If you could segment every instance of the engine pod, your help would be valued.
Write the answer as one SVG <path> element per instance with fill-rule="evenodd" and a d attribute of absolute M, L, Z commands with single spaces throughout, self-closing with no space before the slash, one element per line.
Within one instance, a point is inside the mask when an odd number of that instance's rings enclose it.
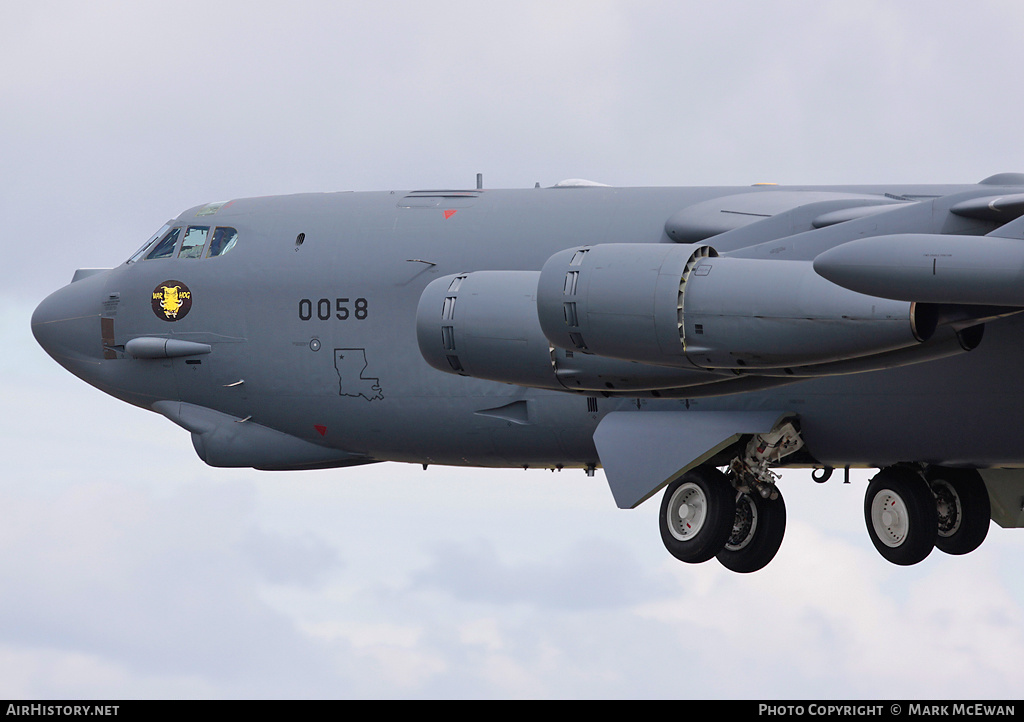
<path fill-rule="evenodd" d="M 682 330 L 685 355 L 698 367 L 778 368 L 851 359 L 914 345 L 929 338 L 936 328 L 932 310 L 918 309 L 913 303 L 889 300 L 850 291 L 820 278 L 809 261 L 767 261 L 759 259 L 718 258 L 705 260 L 690 273 L 681 302 L 683 322 Z"/>
<path fill-rule="evenodd" d="M 474 273 L 446 276 L 435 280 L 424 289 L 417 310 L 417 340 L 424 359 L 434 368 L 451 373 L 550 389 L 554 383 L 550 357 L 550 346 L 542 334 L 537 331 L 535 298 L 538 273 L 526 271 L 479 271 Z"/>
<path fill-rule="evenodd" d="M 439 278 L 427 286 L 421 296 L 417 312 L 417 340 L 424 359 L 434 368 L 450 373 L 482 379 L 545 389 L 600 392 L 672 389 L 720 381 L 721 376 L 690 368 L 671 368 L 553 348 L 540 328 L 536 301 L 539 272 L 517 271 L 478 271 Z"/>
<path fill-rule="evenodd" d="M 538 313 L 542 329 L 553 346 L 652 364 L 720 369 L 747 370 L 803 366 L 861 357 L 910 346 L 929 338 L 935 327 L 934 313 L 907 302 L 888 300 L 853 292 L 825 280 L 814 272 L 811 262 L 718 257 L 710 247 L 657 244 L 606 244 L 563 250 L 544 264 L 538 286 Z"/>
<path fill-rule="evenodd" d="M 680 288 L 693 266 L 703 258 L 716 253 L 710 247 L 667 244 L 603 244 L 574 248 L 554 254 L 543 266 L 538 286 L 538 316 L 545 335 L 557 347 L 617 358 L 673 366 L 689 365 L 684 356 L 680 336 Z"/>

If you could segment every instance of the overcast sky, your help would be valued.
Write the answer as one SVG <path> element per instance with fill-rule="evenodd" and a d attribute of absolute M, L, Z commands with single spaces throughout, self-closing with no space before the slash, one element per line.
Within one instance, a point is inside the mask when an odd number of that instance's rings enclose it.
<path fill-rule="evenodd" d="M 632 511 L 617 510 L 601 474 L 477 470 L 385 464 L 348 470 L 294 474 L 211 469 L 196 457 L 187 433 L 154 414 L 115 401 L 67 374 L 35 345 L 28 326 L 32 308 L 80 268 L 119 264 L 167 219 L 199 203 L 238 197 L 307 191 L 472 187 L 480 171 L 488 187 L 528 187 L 578 176 L 620 186 L 779 183 L 974 182 L 997 172 L 1023 170 L 1024 4 L 1017 2 L 513 2 L 4 2 L 0 3 L 0 340 L 0 444 L 0 697 L 862 697 L 877 698 L 1020 697 L 1024 653 L 1024 531 L 993 528 L 983 548 L 964 558 L 934 553 L 916 568 L 894 568 L 875 552 L 863 527 L 864 474 L 816 486 L 804 471 L 783 476 L 790 526 L 774 564 L 754 575 L 732 575 L 716 563 L 682 566 L 666 554 L 658 536 L 656 501 Z"/>

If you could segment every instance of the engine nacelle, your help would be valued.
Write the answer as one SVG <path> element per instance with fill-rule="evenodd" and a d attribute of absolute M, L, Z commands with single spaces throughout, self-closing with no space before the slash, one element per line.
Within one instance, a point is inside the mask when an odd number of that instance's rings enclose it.
<path fill-rule="evenodd" d="M 605 244 L 568 249 L 554 255 L 543 265 L 536 295 L 541 329 L 555 347 L 610 357 L 666 366 L 695 366 L 706 369 L 764 369 L 811 365 L 866 356 L 915 345 L 930 337 L 938 322 L 933 308 L 869 296 L 844 289 L 818 276 L 810 262 L 721 257 L 709 246 L 665 244 Z"/>
<path fill-rule="evenodd" d="M 536 300 L 539 272 L 517 271 L 479 271 L 439 278 L 428 285 L 422 293 L 417 312 L 417 337 L 421 354 L 430 365 L 442 371 L 488 380 L 553 390 L 594 391 L 654 390 L 698 385 L 722 380 L 722 376 L 691 368 L 667 368 L 553 348 L 540 328 Z"/>

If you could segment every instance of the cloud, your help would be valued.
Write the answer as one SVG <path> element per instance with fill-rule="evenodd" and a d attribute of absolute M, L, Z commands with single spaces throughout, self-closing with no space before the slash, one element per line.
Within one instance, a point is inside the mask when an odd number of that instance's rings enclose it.
<path fill-rule="evenodd" d="M 315 586 L 321 583 L 326 575 L 342 566 L 337 550 L 316 536 L 306 533 L 296 537 L 286 538 L 257 529 L 249 529 L 240 544 L 254 565 L 268 582 L 276 584 Z"/>
<path fill-rule="evenodd" d="M 199 681 L 198 693 L 258 695 L 315 690 L 310 685 L 330 667 L 331 655 L 299 632 L 291 621 L 261 600 L 261 587 L 281 582 L 281 572 L 266 562 L 288 558 L 295 551 L 295 541 L 254 528 L 252 490 L 244 485 L 180 485 L 171 480 L 172 494 L 159 500 L 126 482 L 86 479 L 64 491 L 25 491 L 6 482 L 0 490 L 3 521 L 0 537 L 0 646 L 13 660 L 35 649 L 41 666 L 73 664 L 96 671 L 97 691 L 111 684 L 116 688 L 128 669 L 133 678 L 162 678 L 181 689 L 190 678 Z M 26 689 L 8 688 L 7 695 L 45 696 L 66 694 L 68 689 L 52 679 Z M 253 560 L 254 537 L 266 558 Z M 309 571 L 285 580 L 308 583 Z M 302 545 L 323 548 L 315 539 Z"/>
<path fill-rule="evenodd" d="M 462 601 L 498 606 L 526 604 L 545 609 L 584 609 L 619 608 L 668 593 L 664 583 L 656 577 L 648 577 L 640 568 L 637 560 L 627 549 L 603 539 L 577 541 L 571 549 L 553 558 L 548 554 L 544 559 L 530 562 L 509 563 L 501 559 L 490 541 L 484 540 L 468 543 L 451 542 L 433 545 L 432 562 L 414 576 L 414 588 L 439 589 Z"/>

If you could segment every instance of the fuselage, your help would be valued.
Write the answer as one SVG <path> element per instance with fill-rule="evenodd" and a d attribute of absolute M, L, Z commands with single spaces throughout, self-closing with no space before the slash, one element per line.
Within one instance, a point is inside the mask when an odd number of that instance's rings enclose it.
<path fill-rule="evenodd" d="M 442 373 L 424 363 L 416 343 L 416 308 L 426 284 L 449 274 L 482 270 L 538 270 L 552 254 L 573 246 L 612 243 L 675 243 L 665 223 L 682 210 L 720 198 L 757 193 L 810 192 L 820 214 L 845 207 L 826 194 L 847 194 L 899 199 L 907 205 L 888 212 L 893 227 L 935 232 L 983 235 L 998 224 L 949 215 L 944 209 L 960 199 L 997 193 L 1001 187 L 969 185 L 835 188 L 617 188 L 585 187 L 515 190 L 334 193 L 246 199 L 189 209 L 169 224 L 185 233 L 191 226 L 207 228 L 207 244 L 219 227 L 237 231 L 236 246 L 221 255 L 145 257 L 82 278 L 43 301 L 32 320 L 37 337 L 51 355 L 84 380 L 129 403 L 151 409 L 159 402 L 184 402 L 363 459 L 480 466 L 585 467 L 601 464 L 592 438 L 599 421 L 610 411 L 788 410 L 799 415 L 807 461 L 825 465 L 883 466 L 903 461 L 983 467 L 1024 466 L 1024 448 L 1016 430 L 1024 426 L 1024 373 L 1021 365 L 1023 322 L 1016 316 L 987 323 L 982 343 L 969 353 L 889 370 L 804 380 L 751 392 L 673 399 L 548 391 Z M 719 252 L 750 258 L 808 261 L 830 247 L 864 235 L 877 235 L 880 221 L 871 216 L 793 235 L 778 232 L 763 242 L 725 231 Z M 172 339 L 210 346 L 209 353 L 138 359 L 124 350 L 129 341 L 139 339 Z M 177 308 L 171 319 L 163 306 Z"/>

